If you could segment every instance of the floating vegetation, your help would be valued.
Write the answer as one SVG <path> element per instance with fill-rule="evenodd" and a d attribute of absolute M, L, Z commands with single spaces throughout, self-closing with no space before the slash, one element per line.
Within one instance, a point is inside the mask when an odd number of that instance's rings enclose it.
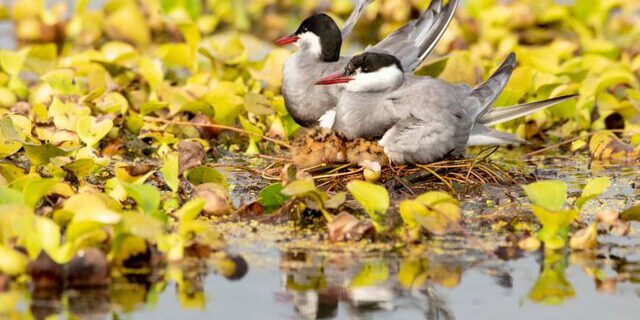
<path fill-rule="evenodd" d="M 301 18 L 317 10 L 329 12 L 340 24 L 354 6 L 349 0 L 315 1 L 209 1 L 109 0 L 97 9 L 87 1 L 47 6 L 44 1 L 20 0 L 0 7 L 0 17 L 16 27 L 5 47 L 14 42 L 16 49 L 0 49 L 0 318 L 109 316 L 117 318 L 151 304 L 159 308 L 159 296 L 173 283 L 178 302 L 183 308 L 206 308 L 205 278 L 209 272 L 226 281 L 242 280 L 252 263 L 263 263 L 245 248 L 280 248 L 277 272 L 282 272 L 282 300 L 294 306 L 297 316 L 320 317 L 323 310 L 334 316 L 341 302 L 355 315 L 398 307 L 392 303 L 402 295 L 413 298 L 421 312 L 452 317 L 454 312 L 436 289 L 460 287 L 465 271 L 473 269 L 495 281 L 500 289 L 513 287 L 508 261 L 521 259 L 533 265 L 540 260 L 540 273 L 519 301 L 557 305 L 580 296 L 567 274 L 571 267 L 583 270 L 599 293 L 633 292 L 616 286 L 638 284 L 637 223 L 640 219 L 635 178 L 640 150 L 640 34 L 638 1 L 577 1 L 565 6 L 550 0 L 485 1 L 465 0 L 435 53 L 416 73 L 474 86 L 487 77 L 508 52 L 517 52 L 519 64 L 496 105 L 505 106 L 577 93 L 580 97 L 497 127 L 534 143 L 516 150 L 473 149 L 468 157 L 412 166 L 390 165 L 380 147 L 372 141 L 343 141 L 337 137 L 304 133 L 287 112 L 280 92 L 282 63 L 291 52 L 271 45 L 271 40 L 292 30 Z M 390 33 L 428 6 L 428 1 L 378 0 L 371 2 L 345 50 L 356 51 Z M 562 154 L 561 169 L 555 168 L 553 155 Z M 592 160 L 587 170 L 577 161 Z"/>

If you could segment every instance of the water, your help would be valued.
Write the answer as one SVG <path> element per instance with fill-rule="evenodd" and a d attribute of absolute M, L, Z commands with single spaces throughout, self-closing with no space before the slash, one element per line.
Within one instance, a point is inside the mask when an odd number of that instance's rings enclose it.
<path fill-rule="evenodd" d="M 601 234 L 596 252 L 571 252 L 549 255 L 503 250 L 496 251 L 498 257 L 492 257 L 490 251 L 506 244 L 506 233 L 491 227 L 502 221 L 531 220 L 531 214 L 524 205 L 520 187 L 486 186 L 478 195 L 464 199 L 466 236 L 458 235 L 433 239 L 421 247 L 409 248 L 403 246 L 392 248 L 384 243 L 374 246 L 318 243 L 313 234 L 280 226 L 260 225 L 251 222 L 220 225 L 231 245 L 231 252 L 243 256 L 250 266 L 247 274 L 239 280 L 229 280 L 217 271 L 217 257 L 162 269 L 156 275 L 115 278 L 109 289 L 86 291 L 68 291 L 48 296 L 22 288 L 3 295 L 13 295 L 18 302 L 13 304 L 15 314 L 24 314 L 29 310 L 35 314 L 73 314 L 86 318 L 99 319 L 117 316 L 121 319 L 312 319 L 317 318 L 352 319 L 635 319 L 640 309 L 640 241 L 637 224 L 632 224 L 631 235 L 623 237 Z M 610 191 L 601 197 L 602 204 L 594 201 L 588 205 L 583 220 L 590 221 L 595 211 L 604 206 L 623 208 L 637 201 L 635 187 L 637 166 L 605 166 L 589 162 L 587 155 L 576 157 L 547 156 L 523 164 L 542 178 L 559 178 L 568 182 L 573 196 L 589 176 L 611 176 L 615 181 Z M 546 295 L 546 303 L 541 302 L 536 290 Z M 486 205 L 488 198 L 494 204 Z"/>

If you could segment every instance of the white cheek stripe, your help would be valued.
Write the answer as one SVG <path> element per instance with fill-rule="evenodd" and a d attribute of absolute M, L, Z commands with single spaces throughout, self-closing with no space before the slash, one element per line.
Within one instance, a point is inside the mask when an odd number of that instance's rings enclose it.
<path fill-rule="evenodd" d="M 297 43 L 303 48 L 307 50 L 313 54 L 320 55 L 322 51 L 319 37 L 313 33 L 308 31 L 303 33 L 299 35 L 299 40 Z"/>
<path fill-rule="evenodd" d="M 346 90 L 354 92 L 383 91 L 381 90 L 397 87 L 403 80 L 403 72 L 394 65 L 390 66 L 384 67 L 374 72 L 366 73 L 360 72 L 353 76 L 354 80 L 350 81 L 346 86 Z"/>

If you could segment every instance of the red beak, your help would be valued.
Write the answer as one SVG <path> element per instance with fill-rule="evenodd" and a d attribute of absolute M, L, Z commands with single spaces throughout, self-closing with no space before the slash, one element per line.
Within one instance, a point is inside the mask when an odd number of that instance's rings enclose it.
<path fill-rule="evenodd" d="M 322 78 L 315 83 L 317 85 L 327 85 L 343 83 L 347 83 L 352 80 L 354 79 L 341 73 L 337 73 L 337 74 L 330 75 L 323 78 Z"/>
<path fill-rule="evenodd" d="M 274 40 L 274 44 L 281 46 L 283 46 L 289 44 L 294 43 L 299 40 L 299 37 L 295 35 L 291 35 L 289 36 L 285 36 L 280 38 L 275 41 Z"/>

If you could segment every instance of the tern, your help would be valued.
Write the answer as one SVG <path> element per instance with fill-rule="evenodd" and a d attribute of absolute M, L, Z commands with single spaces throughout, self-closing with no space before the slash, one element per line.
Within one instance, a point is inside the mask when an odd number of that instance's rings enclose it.
<path fill-rule="evenodd" d="M 281 45 L 294 44 L 300 48 L 284 62 L 282 92 L 288 112 L 300 126 L 313 127 L 323 115 L 336 106 L 339 97 L 344 90 L 343 86 L 319 87 L 314 85 L 315 80 L 326 74 L 337 72 L 344 69 L 351 58 L 339 56 L 343 40 L 348 37 L 361 16 L 370 0 L 357 0 L 356 6 L 341 30 L 334 20 L 325 14 L 316 14 L 304 20 L 293 34 L 276 40 L 274 44 Z M 377 52 L 395 55 L 403 61 L 403 68 L 411 72 L 421 64 L 433 49 L 446 30 L 454 14 L 459 0 L 451 0 L 443 6 L 443 0 L 433 0 L 428 7 L 419 18 L 411 21 L 375 45 L 365 49 L 365 52 Z"/>
<path fill-rule="evenodd" d="M 378 143 L 391 162 L 398 164 L 429 163 L 448 157 L 462 157 L 466 146 L 519 144 L 527 142 L 511 134 L 491 129 L 490 126 L 518 118 L 575 97 L 571 95 L 504 108 L 492 108 L 493 104 L 506 85 L 516 65 L 516 56 L 512 52 L 497 70 L 483 83 L 474 88 L 464 84 L 452 84 L 432 77 L 415 77 L 406 73 L 402 61 L 393 55 L 373 52 L 366 52 L 352 58 L 342 72 L 328 76 L 317 81 L 317 85 L 346 84 L 345 89 L 336 106 L 332 130 L 348 139 L 380 139 Z"/>

